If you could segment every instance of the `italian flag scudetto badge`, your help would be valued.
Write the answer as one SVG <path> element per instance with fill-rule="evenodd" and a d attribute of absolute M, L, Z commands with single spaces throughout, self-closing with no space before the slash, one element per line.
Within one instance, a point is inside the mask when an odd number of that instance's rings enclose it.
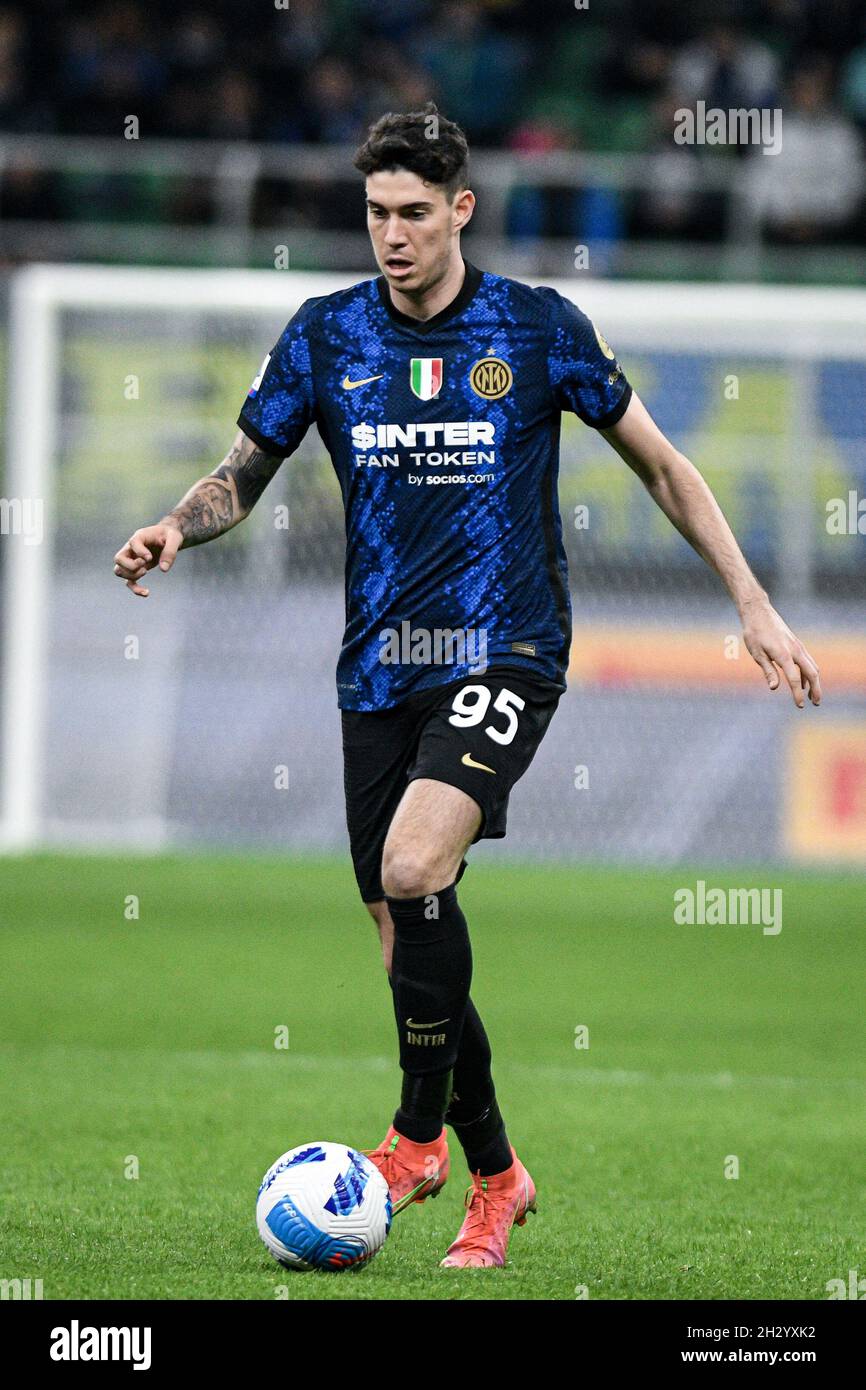
<path fill-rule="evenodd" d="M 412 358 L 410 362 L 410 381 L 412 392 L 422 400 L 429 400 L 435 397 L 441 388 L 443 377 L 443 358 Z"/>

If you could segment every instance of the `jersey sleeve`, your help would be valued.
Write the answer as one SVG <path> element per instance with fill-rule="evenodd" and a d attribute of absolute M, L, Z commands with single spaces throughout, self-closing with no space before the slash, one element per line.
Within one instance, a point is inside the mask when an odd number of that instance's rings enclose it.
<path fill-rule="evenodd" d="M 552 299 L 548 365 L 550 384 L 559 409 L 574 411 L 588 426 L 600 429 L 611 427 L 622 417 L 630 401 L 632 390 L 613 350 L 591 320 L 570 301 L 550 289 Z"/>
<path fill-rule="evenodd" d="M 267 452 L 285 458 L 298 448 L 315 416 L 316 402 L 312 376 L 306 305 L 302 305 L 287 325 L 278 342 L 266 356 L 249 390 L 237 422 L 246 435 Z"/>

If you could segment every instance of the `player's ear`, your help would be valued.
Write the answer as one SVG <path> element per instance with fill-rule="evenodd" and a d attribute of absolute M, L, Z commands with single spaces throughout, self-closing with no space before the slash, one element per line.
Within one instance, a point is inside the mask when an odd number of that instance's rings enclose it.
<path fill-rule="evenodd" d="M 459 231 L 468 223 L 472 216 L 476 202 L 474 193 L 468 188 L 460 191 L 455 198 L 452 210 L 454 231 Z"/>

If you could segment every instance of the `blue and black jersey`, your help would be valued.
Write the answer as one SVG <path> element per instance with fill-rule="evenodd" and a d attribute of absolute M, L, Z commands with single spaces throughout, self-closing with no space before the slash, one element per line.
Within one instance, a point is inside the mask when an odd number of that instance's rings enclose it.
<path fill-rule="evenodd" d="M 275 455 L 291 455 L 314 422 L 333 462 L 346 510 L 346 628 L 337 671 L 338 701 L 343 709 L 371 712 L 398 704 L 412 694 L 474 673 L 483 665 L 517 667 L 563 685 L 568 660 L 571 614 L 557 493 L 560 413 L 569 409 L 594 428 L 610 427 L 625 413 L 632 391 L 610 347 L 585 314 L 551 288 L 535 288 L 467 266 L 462 291 L 442 312 L 420 323 L 395 309 L 383 276 L 302 304 L 262 366 L 237 423 L 258 446 Z"/>

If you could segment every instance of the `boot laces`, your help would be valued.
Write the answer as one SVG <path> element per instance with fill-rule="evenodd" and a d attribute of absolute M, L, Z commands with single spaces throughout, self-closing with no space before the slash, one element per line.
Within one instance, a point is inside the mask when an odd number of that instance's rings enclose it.
<path fill-rule="evenodd" d="M 506 1211 L 514 1202 L 515 1194 L 506 1190 L 500 1191 L 490 1191 L 486 1179 L 479 1174 L 473 1174 L 473 1184 L 467 1189 L 464 1201 L 467 1212 L 463 1231 L 460 1240 L 468 1245 L 486 1248 L 490 1233 L 490 1223 L 497 1215 Z"/>
<path fill-rule="evenodd" d="M 398 1145 L 393 1139 L 377 1165 L 390 1188 L 407 1169 L 407 1165 L 398 1158 Z"/>

